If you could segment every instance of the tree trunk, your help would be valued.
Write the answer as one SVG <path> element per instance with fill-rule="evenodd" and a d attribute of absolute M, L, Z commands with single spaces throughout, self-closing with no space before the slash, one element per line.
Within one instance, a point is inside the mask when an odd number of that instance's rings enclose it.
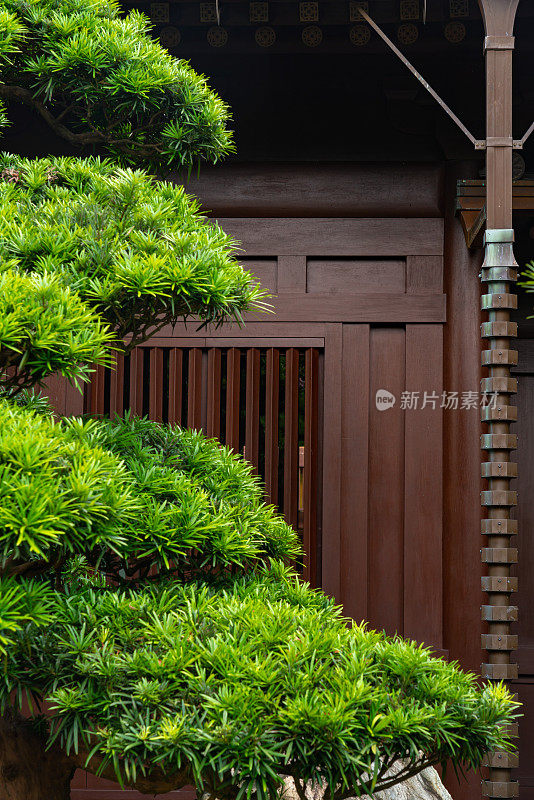
<path fill-rule="evenodd" d="M 28 721 L 17 715 L 6 713 L 0 720 L 0 800 L 70 800 L 70 783 L 75 770 L 75 765 L 59 748 L 53 747 L 46 751 L 42 738 L 37 734 Z"/>

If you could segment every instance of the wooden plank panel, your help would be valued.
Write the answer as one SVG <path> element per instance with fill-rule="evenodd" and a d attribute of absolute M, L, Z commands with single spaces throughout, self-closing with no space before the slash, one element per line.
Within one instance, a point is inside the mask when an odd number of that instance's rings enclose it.
<path fill-rule="evenodd" d="M 480 556 L 482 543 L 480 520 L 481 461 L 480 438 L 482 431 L 479 409 L 444 411 L 444 525 L 443 546 L 444 568 L 444 646 L 449 650 L 451 659 L 459 659 L 464 669 L 479 671 L 481 662 L 480 635 L 481 631 L 480 606 L 485 600 L 479 583 L 482 570 Z M 455 215 L 453 203 L 446 203 L 446 237 L 444 282 L 448 298 L 449 318 L 444 328 L 444 386 L 447 391 L 479 391 L 481 377 L 480 336 L 480 281 L 478 277 L 484 254 L 482 249 L 467 250 L 461 223 Z M 453 785 L 447 786 L 455 800 L 477 800 L 480 796 L 480 778 L 471 772 L 471 784 Z M 450 166 L 445 196 L 453 197 L 457 178 L 464 178 L 470 174 L 464 163 Z M 476 164 L 467 168 L 476 174 Z"/>
<path fill-rule="evenodd" d="M 117 353 L 115 368 L 111 370 L 110 381 L 110 416 L 113 417 L 117 415 L 122 417 L 123 411 L 124 371 L 124 355 L 121 353 Z"/>
<path fill-rule="evenodd" d="M 182 420 L 183 362 L 183 351 L 179 348 L 174 347 L 170 349 L 169 358 L 169 395 L 168 420 L 170 424 L 181 425 Z"/>
<path fill-rule="evenodd" d="M 94 415 L 104 415 L 104 402 L 105 380 L 105 368 L 98 364 L 93 375 L 91 386 L 90 409 L 90 413 Z"/>
<path fill-rule="evenodd" d="M 318 433 L 319 409 L 318 405 L 319 395 L 318 389 L 319 371 L 319 352 L 315 349 L 307 349 L 305 355 L 305 405 L 304 434 L 304 480 L 303 503 L 303 535 L 304 563 L 303 577 L 313 585 L 317 585 L 317 481 Z"/>
<path fill-rule="evenodd" d="M 521 790 L 521 799 L 534 797 L 534 682 L 530 679 L 520 679 L 510 688 L 517 692 L 519 701 L 523 704 L 520 712 L 525 715 L 519 721 L 520 740 L 519 745 L 519 768 L 514 778 L 520 780 Z"/>
<path fill-rule="evenodd" d="M 143 394 L 144 366 L 143 368 L 144 355 L 143 350 L 139 348 L 135 348 L 130 355 L 130 382 L 129 403 L 132 413 L 138 416 L 142 416 L 143 412 Z"/>
<path fill-rule="evenodd" d="M 260 284 L 262 289 L 272 294 L 277 294 L 277 259 L 271 255 L 270 258 L 249 259 L 245 258 L 239 259 L 245 269 L 258 279 L 256 282 Z"/>
<path fill-rule="evenodd" d="M 202 426 L 202 348 L 192 348 L 189 352 L 188 377 L 188 403 L 187 428 L 200 430 Z"/>
<path fill-rule="evenodd" d="M 425 294 L 440 294 L 443 290 L 443 256 L 409 256 L 407 260 L 406 291 L 410 294 L 422 295 Z"/>
<path fill-rule="evenodd" d="M 247 350 L 246 371 L 246 406 L 245 429 L 245 457 L 254 467 L 255 472 L 258 473 L 259 461 L 259 413 L 260 391 L 260 350 L 256 348 L 251 348 Z"/>
<path fill-rule="evenodd" d="M 150 350 L 150 373 L 149 396 L 149 418 L 157 422 L 162 422 L 163 394 L 163 350 L 159 347 L 155 347 Z"/>
<path fill-rule="evenodd" d="M 296 293 L 305 293 L 307 279 L 306 260 L 306 256 L 284 255 L 278 255 L 278 273 L 277 290 L 279 295 L 287 292 Z"/>
<path fill-rule="evenodd" d="M 442 471 L 442 411 L 439 407 L 443 388 L 443 326 L 406 326 L 406 391 L 419 392 L 422 399 L 417 410 L 407 411 L 405 423 L 405 528 L 404 551 L 404 635 L 438 648 L 443 648 L 442 526 L 443 504 Z M 423 408 L 425 393 L 438 396 L 435 410 L 430 404 Z"/>
<path fill-rule="evenodd" d="M 221 350 L 213 348 L 208 351 L 207 401 L 207 418 L 206 435 L 211 438 L 220 438 L 220 419 L 221 407 L 220 403 L 221 387 Z"/>
<path fill-rule="evenodd" d="M 519 363 L 513 367 L 513 373 L 516 374 L 525 373 L 530 374 L 534 374 L 534 339 L 518 339 L 514 344 L 514 349 L 518 350 L 519 356 Z"/>
<path fill-rule="evenodd" d="M 329 325 L 326 327 L 324 365 L 324 417 L 323 440 L 323 508 L 322 531 L 322 584 L 325 591 L 341 602 L 340 564 L 341 552 L 340 532 L 341 436 L 342 354 L 342 325 Z"/>
<path fill-rule="evenodd" d="M 239 452 L 239 422 L 240 400 L 240 373 L 241 351 L 237 348 L 229 348 L 227 355 L 227 379 L 226 402 L 226 429 L 225 444 L 231 448 L 237 453 Z"/>
<path fill-rule="evenodd" d="M 279 431 L 279 394 L 280 366 L 279 349 L 270 347 L 266 355 L 266 395 L 265 418 L 265 493 L 269 503 L 278 504 Z"/>
<path fill-rule="evenodd" d="M 343 259 L 337 258 L 313 258 L 307 259 L 307 272 L 306 289 L 308 293 L 319 294 L 332 293 L 345 295 L 349 294 L 354 295 L 373 293 L 404 294 L 406 287 L 406 259 L 402 258 L 398 259 L 356 259 L 347 257 Z"/>
<path fill-rule="evenodd" d="M 87 774 L 85 770 L 77 769 L 71 782 L 70 786 L 71 790 L 76 789 L 86 788 L 87 782 Z"/>
<path fill-rule="evenodd" d="M 225 231 L 240 241 L 248 256 L 273 256 L 273 246 L 279 253 L 312 256 L 368 256 L 441 255 L 443 248 L 443 223 L 442 219 L 362 218 L 333 219 L 329 218 L 223 218 L 218 220 Z"/>
<path fill-rule="evenodd" d="M 340 519 L 340 600 L 343 604 L 344 612 L 359 622 L 367 617 L 368 553 L 368 443 L 369 411 L 369 325 L 344 325 L 342 343 L 341 456 Z"/>
<path fill-rule="evenodd" d="M 282 294 L 270 300 L 277 321 L 295 322 L 299 321 L 318 322 L 421 323 L 445 322 L 446 318 L 446 299 L 444 294 L 419 294 L 389 293 L 385 292 L 362 294 Z M 252 313 L 245 315 L 245 321 L 260 321 L 263 314 Z"/>
<path fill-rule="evenodd" d="M 64 385 L 65 408 L 64 412 L 66 416 L 81 416 L 84 412 L 84 396 L 83 391 L 78 388 L 65 379 L 63 379 Z"/>
<path fill-rule="evenodd" d="M 527 348 L 522 348 L 525 356 L 522 362 L 522 370 L 530 369 L 530 374 L 522 373 L 519 378 L 517 399 L 519 436 L 518 447 L 515 455 L 518 466 L 518 475 L 517 486 L 512 487 L 519 492 L 519 502 L 515 515 L 518 520 L 518 533 L 517 542 L 519 549 L 518 575 L 519 579 L 519 590 L 513 603 L 519 605 L 519 620 L 518 629 L 520 650 L 517 658 L 521 675 L 534 674 L 534 574 L 532 568 L 534 552 L 534 506 L 531 501 L 534 496 L 534 471 L 532 467 L 534 448 L 534 361 L 528 358 Z M 534 732 L 534 705 L 528 715 L 532 718 L 529 724 Z M 530 773 L 534 779 L 534 763 Z"/>
<path fill-rule="evenodd" d="M 72 416 L 79 416 L 84 413 L 88 413 L 91 393 L 91 384 L 89 383 L 82 385 L 82 390 L 73 385 L 64 377 L 58 373 L 54 373 L 46 378 L 42 387 L 43 394 L 48 398 L 50 404 L 59 415 Z"/>
<path fill-rule="evenodd" d="M 298 525 L 298 474 L 299 460 L 298 437 L 298 387 L 299 353 L 297 349 L 290 348 L 285 352 L 285 393 L 284 416 L 285 423 L 284 438 L 284 503 L 283 510 L 286 521 L 296 529 Z"/>
<path fill-rule="evenodd" d="M 368 519 L 369 529 L 368 618 L 371 626 L 386 630 L 389 634 L 403 633 L 403 600 L 404 590 L 403 571 L 404 549 L 404 413 L 401 409 L 401 395 L 405 385 L 405 331 L 401 328 L 373 328 L 370 337 L 369 448 L 369 504 Z M 377 393 L 382 390 L 391 393 L 395 398 L 395 406 L 388 408 L 377 402 Z"/>

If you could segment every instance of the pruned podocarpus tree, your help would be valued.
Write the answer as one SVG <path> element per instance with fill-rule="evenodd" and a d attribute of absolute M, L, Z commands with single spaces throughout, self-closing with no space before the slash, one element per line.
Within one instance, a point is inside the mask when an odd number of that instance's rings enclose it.
<path fill-rule="evenodd" d="M 253 278 L 235 262 L 232 242 L 216 226 L 204 220 L 182 190 L 128 167 L 215 160 L 230 149 L 226 108 L 189 66 L 172 58 L 147 36 L 147 22 L 137 13 L 119 18 L 115 4 L 102 0 L 6 0 L 0 13 L 0 49 L 5 115 L 14 100 L 30 104 L 70 144 L 97 145 L 115 160 L 49 159 L 31 161 L 4 154 L 0 166 L 0 371 L 4 396 L 0 401 L 0 702 L 0 797 L 4 800 L 66 800 L 73 771 L 80 766 L 152 795 L 193 783 L 199 795 L 224 800 L 273 800 L 284 777 L 291 777 L 301 798 L 309 781 L 324 784 L 328 800 L 380 790 L 430 765 L 451 761 L 460 768 L 478 767 L 485 751 L 511 747 L 502 725 L 514 717 L 515 704 L 504 686 L 479 686 L 473 677 L 414 644 L 348 625 L 330 599 L 301 582 L 283 562 L 299 557 L 295 534 L 262 498 L 262 492 L 245 461 L 200 434 L 128 417 L 123 420 L 56 420 L 42 400 L 25 392 L 56 371 L 75 381 L 88 379 L 90 363 L 110 363 L 115 349 L 132 347 L 162 325 L 188 315 L 215 325 L 262 303 Z"/>

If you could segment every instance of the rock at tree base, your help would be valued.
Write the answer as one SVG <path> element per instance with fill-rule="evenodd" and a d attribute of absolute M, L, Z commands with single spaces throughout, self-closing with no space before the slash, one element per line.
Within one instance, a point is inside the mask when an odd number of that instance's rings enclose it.
<path fill-rule="evenodd" d="M 437 771 L 433 768 L 427 768 L 418 774 L 375 795 L 375 800 L 452 800 L 451 796 L 443 784 Z M 287 778 L 284 782 L 284 789 L 282 794 L 283 800 L 300 800 L 292 779 Z M 307 787 L 306 794 L 308 800 L 322 800 L 324 791 L 321 786 Z M 352 798 L 349 800 L 368 800 L 364 795 L 360 798 Z"/>

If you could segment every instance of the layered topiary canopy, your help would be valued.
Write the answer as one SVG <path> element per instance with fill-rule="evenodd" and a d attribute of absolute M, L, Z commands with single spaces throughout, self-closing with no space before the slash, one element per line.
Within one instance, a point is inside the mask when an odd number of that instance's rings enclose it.
<path fill-rule="evenodd" d="M 88 378 L 91 363 L 109 363 L 115 349 L 129 349 L 162 327 L 190 315 L 205 324 L 220 324 L 263 304 L 254 279 L 234 259 L 234 244 L 216 225 L 203 219 L 184 191 L 127 165 L 191 165 L 223 157 L 231 148 L 227 108 L 188 64 L 173 58 L 149 37 L 147 20 L 136 12 L 121 16 L 113 0 L 4 0 L 0 13 L 0 97 L 6 101 L 0 120 L 5 125 L 11 102 L 26 103 L 71 145 L 90 147 L 121 161 L 67 158 L 28 160 L 6 154 L 0 157 L 0 419 L 0 798 L 66 800 L 76 766 L 113 777 L 152 795 L 192 783 L 211 798 L 275 800 L 284 776 L 292 777 L 303 800 L 307 781 L 327 785 L 326 800 L 380 790 L 434 763 L 451 761 L 460 769 L 478 766 L 486 750 L 511 748 L 503 725 L 514 719 L 516 704 L 502 685 L 479 686 L 474 678 L 412 643 L 370 632 L 343 619 L 331 600 L 300 581 L 286 563 L 300 558 L 296 535 L 263 499 L 263 491 L 244 460 L 201 435 L 142 420 L 56 420 L 42 400 L 21 391 L 56 371 L 74 380 Z"/>
<path fill-rule="evenodd" d="M 332 800 L 337 800 L 385 787 L 450 757 L 465 765 L 478 764 L 488 747 L 500 748 L 505 744 L 497 726 L 510 701 L 506 690 L 499 687 L 478 688 L 475 678 L 411 643 L 347 625 L 331 601 L 301 582 L 277 562 L 246 577 L 214 584 L 173 582 L 133 591 L 69 584 L 55 602 L 53 623 L 20 639 L 7 661 L 3 701 L 12 687 L 48 697 L 52 736 L 80 763 L 110 776 L 116 773 L 128 784 L 154 793 L 192 784 L 201 792 L 219 798 L 275 798 L 283 776 L 292 776 L 303 794 L 306 783 L 327 783 Z"/>
<path fill-rule="evenodd" d="M 0 686 L 1 704 L 47 701 L 46 736 L 66 752 L 72 763 L 154 793 L 193 783 L 199 792 L 222 798 L 275 798 L 283 777 L 292 777 L 303 792 L 306 782 L 325 782 L 335 800 L 384 788 L 431 765 L 452 759 L 460 768 L 478 766 L 486 750 L 511 746 L 499 723 L 512 717 L 514 702 L 502 686 L 478 687 L 476 679 L 413 643 L 350 626 L 330 599 L 301 582 L 282 562 L 299 554 L 295 533 L 262 500 L 262 490 L 242 458 L 192 432 L 135 419 L 56 423 L 31 409 L 14 411 L 3 401 L 0 412 L 19 417 L 29 434 L 22 444 L 19 428 L 1 424 L 0 454 L 5 468 L 0 488 L 11 487 L 20 506 L 8 505 L 0 523 L 4 544 L 0 607 L 15 587 L 34 599 L 4 635 L 4 678 Z M 30 524 L 32 507 L 38 507 L 35 530 Z M 41 520 L 48 520 L 49 532 L 40 528 Z"/>

